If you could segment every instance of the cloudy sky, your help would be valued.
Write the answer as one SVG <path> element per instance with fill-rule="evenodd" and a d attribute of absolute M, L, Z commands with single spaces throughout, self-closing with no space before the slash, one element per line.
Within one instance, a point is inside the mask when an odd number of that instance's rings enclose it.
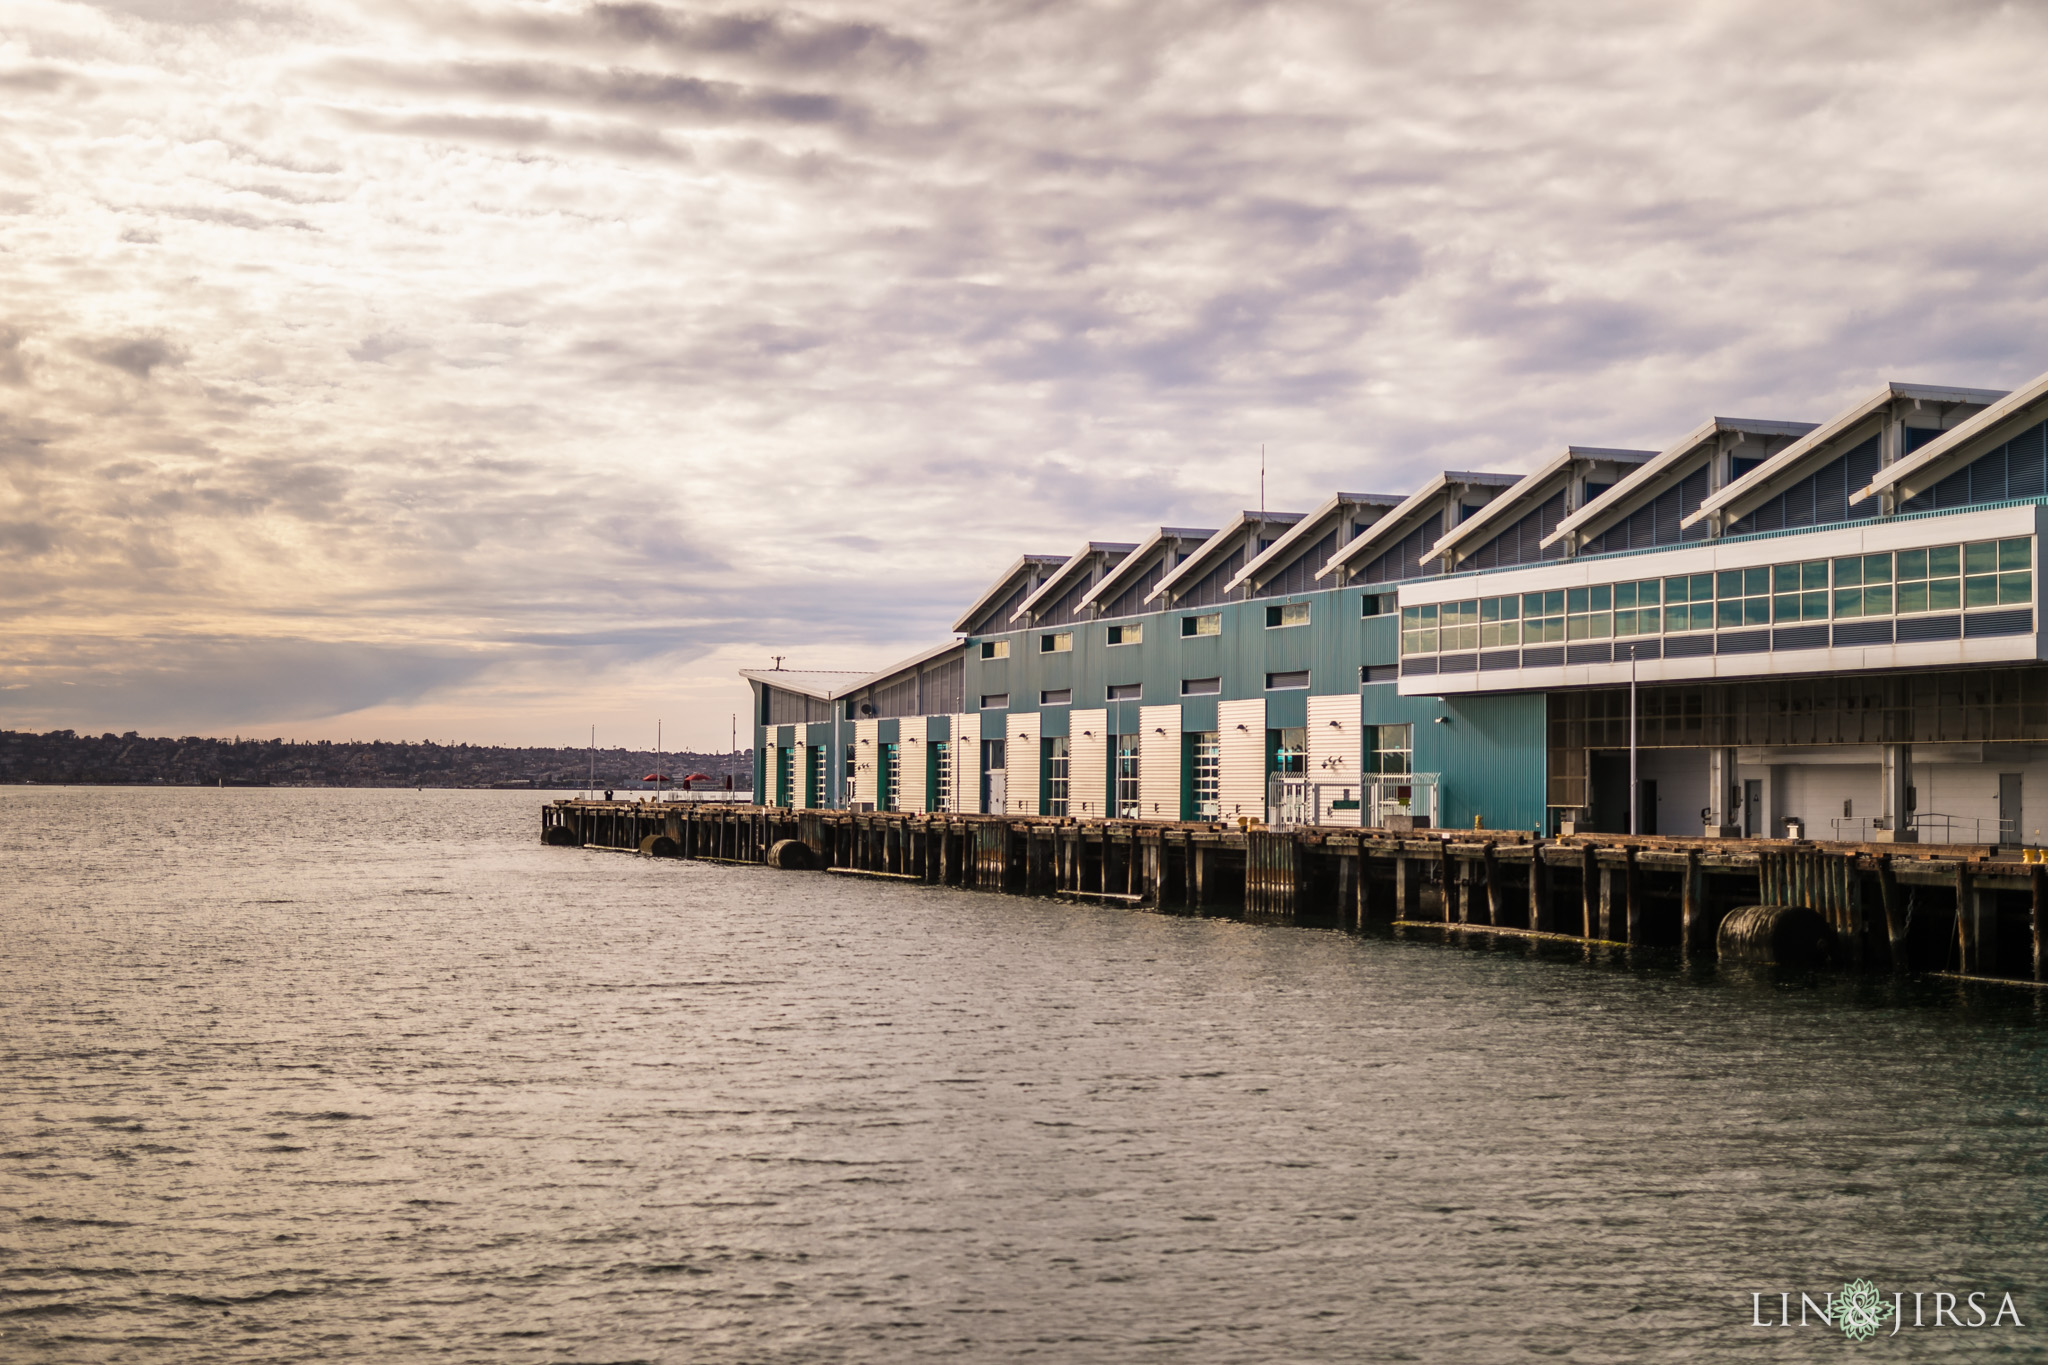
<path fill-rule="evenodd" d="M 2047 368 L 2048 9 L 2034 4 L 1248 3 L 822 3 L 786 8 L 532 0 L 4 0 L 0 42 L 0 727 L 575 743 L 595 721 L 601 742 L 725 744 L 743 664 L 870 667 L 942 638 L 959 607 L 1014 555 L 1218 520 L 1257 501 L 1259 445 L 1269 451 L 1271 506 L 1304 508 L 1336 489 L 1401 491 L 1440 468 L 1520 470 L 1561 442 L 1658 447 L 1711 414 L 1817 420 L 1886 378 L 2006 387 Z"/>

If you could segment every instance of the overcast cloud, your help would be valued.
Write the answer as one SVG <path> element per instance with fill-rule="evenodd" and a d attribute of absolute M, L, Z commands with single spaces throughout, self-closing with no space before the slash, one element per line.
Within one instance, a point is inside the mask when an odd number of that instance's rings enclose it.
<path fill-rule="evenodd" d="M 1270 452 L 1269 504 L 1305 508 L 1337 488 L 1402 491 L 1440 468 L 1521 470 L 1560 442 L 1658 447 L 1712 414 L 1817 420 L 1886 378 L 2005 387 L 2046 369 L 2047 14 L 2037 5 L 1508 3 L 818 4 L 784 8 L 405 0 L 6 0 L 0 40 L 0 727 L 566 742 L 596 720 L 602 741 L 725 743 L 741 664 L 869 667 L 942 638 L 957 611 L 1010 557 L 1218 520 L 1257 500 L 1258 446 Z"/>

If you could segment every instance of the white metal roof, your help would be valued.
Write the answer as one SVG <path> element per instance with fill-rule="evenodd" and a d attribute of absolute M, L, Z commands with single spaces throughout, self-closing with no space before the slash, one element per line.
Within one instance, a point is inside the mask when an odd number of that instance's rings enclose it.
<path fill-rule="evenodd" d="M 1231 522 L 1214 533 L 1179 565 L 1168 571 L 1146 599 L 1147 604 L 1166 594 L 1178 583 L 1203 571 L 1214 556 L 1225 549 L 1247 528 L 1254 525 L 1273 525 L 1292 526 L 1307 514 L 1301 513 L 1248 511 L 1241 511 Z"/>
<path fill-rule="evenodd" d="M 1350 508 L 1372 506 L 1396 508 L 1405 500 L 1399 495 L 1337 492 L 1323 504 L 1294 524 L 1266 550 L 1253 558 L 1223 589 L 1227 592 L 1252 579 L 1267 565 L 1281 562 L 1299 550 L 1303 543 L 1317 539 L 1334 513 L 1341 523 Z"/>
<path fill-rule="evenodd" d="M 786 691 L 829 701 L 843 695 L 857 685 L 860 680 L 870 675 L 850 670 L 816 670 L 740 669 L 740 676 Z"/>
<path fill-rule="evenodd" d="M 1647 460 L 1595 500 L 1568 516 L 1542 544 L 1546 546 L 1599 519 L 1617 515 L 1629 498 L 1681 462 L 1686 460 L 1724 431 L 1753 435 L 1799 437 L 1816 429 L 1815 424 L 1764 419 L 1723 418 L 1711 417 L 1676 443 Z"/>
<path fill-rule="evenodd" d="M 1805 466 L 1817 452 L 1827 451 L 1898 397 L 1939 402 L 1994 403 L 2005 394 L 2000 391 L 1892 382 L 1876 389 L 1812 430 L 1758 467 L 1711 494 L 1696 511 L 1686 517 L 1681 524 L 1687 526 L 1716 513 L 1735 511 L 1767 496 L 1787 482 L 1805 476 Z M 1852 500 L 1859 500 L 1866 494 L 1855 494 Z"/>
<path fill-rule="evenodd" d="M 1078 605 L 1088 606 L 1122 591 L 1128 580 L 1140 576 L 1153 551 L 1174 542 L 1189 540 L 1204 542 L 1217 533 L 1214 528 L 1194 528 L 1160 527 L 1108 570 Z"/>
<path fill-rule="evenodd" d="M 1950 471 L 1950 467 L 1981 454 L 1978 442 L 2016 418 L 2033 416 L 2048 398 L 2048 374 L 2044 374 L 2006 395 L 1905 458 L 1880 471 L 1867 487 L 1851 495 L 1854 501 L 1889 487 L 1909 496 L 1925 491 Z"/>
<path fill-rule="evenodd" d="M 1320 579 L 1357 560 L 1364 554 L 1400 537 L 1394 531 L 1408 529 L 1405 523 L 1432 500 L 1454 485 L 1487 485 L 1507 487 L 1517 483 L 1516 476 L 1489 472 L 1444 471 L 1334 553 L 1328 562 L 1317 571 L 1316 577 Z"/>
<path fill-rule="evenodd" d="M 1567 473 L 1575 461 L 1584 460 L 1629 463 L 1650 459 L 1655 452 L 1639 450 L 1569 445 L 1535 470 L 1515 481 L 1513 485 L 1459 525 L 1448 530 L 1428 551 L 1428 557 L 1441 556 L 1485 527 L 1505 522 L 1518 509 L 1525 513 L 1545 499 L 1529 500 L 1559 473 Z"/>
<path fill-rule="evenodd" d="M 1025 554 L 1013 562 L 973 603 L 951 628 L 958 633 L 967 631 L 984 610 L 1008 592 L 1022 573 L 1033 566 L 1056 567 L 1065 563 L 1069 557 L 1059 555 Z"/>
<path fill-rule="evenodd" d="M 1086 566 L 1093 555 L 1115 553 L 1119 560 L 1137 548 L 1135 544 L 1090 541 L 1070 557 L 1021 603 L 1009 620 L 1013 622 L 1026 618 L 1040 602 L 1055 596 L 1067 584 L 1074 574 Z"/>

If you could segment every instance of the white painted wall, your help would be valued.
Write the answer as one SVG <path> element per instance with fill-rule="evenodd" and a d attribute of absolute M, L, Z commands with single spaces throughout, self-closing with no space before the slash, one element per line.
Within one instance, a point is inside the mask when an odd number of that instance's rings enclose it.
<path fill-rule="evenodd" d="M 980 757 L 981 715 L 973 713 L 964 713 L 951 717 L 952 751 L 954 763 L 954 796 L 956 813 L 980 813 Z"/>
<path fill-rule="evenodd" d="M 863 719 L 855 721 L 854 734 L 854 787 L 852 801 L 855 806 L 878 803 L 880 779 L 879 719 Z"/>
<path fill-rule="evenodd" d="M 1358 800 L 1362 758 L 1362 700 L 1356 693 L 1330 696 L 1310 696 L 1307 700 L 1307 778 L 1322 788 L 1315 823 L 1356 826 L 1362 821 L 1360 809 L 1335 810 L 1332 803 L 1338 799 Z"/>
<path fill-rule="evenodd" d="M 1248 817 L 1264 820 L 1266 811 L 1266 707 L 1264 698 L 1219 701 L 1218 716 L 1220 772 L 1219 795 L 1219 818 L 1227 820 Z"/>
<path fill-rule="evenodd" d="M 1069 718 L 1069 816 L 1104 819 L 1107 804 L 1108 760 L 1108 713 L 1106 709 L 1072 711 Z"/>
<path fill-rule="evenodd" d="M 1140 707 L 1140 819 L 1176 822 L 1182 818 L 1182 771 L 1183 751 L 1180 704 Z"/>
<path fill-rule="evenodd" d="M 1037 712 L 1006 716 L 1006 813 L 1013 815 L 1036 815 L 1040 813 L 1041 719 Z"/>
<path fill-rule="evenodd" d="M 927 741 L 928 717 L 903 717 L 899 722 L 899 757 L 900 789 L 898 795 L 898 809 L 921 814 L 929 808 L 930 784 L 930 747 Z"/>

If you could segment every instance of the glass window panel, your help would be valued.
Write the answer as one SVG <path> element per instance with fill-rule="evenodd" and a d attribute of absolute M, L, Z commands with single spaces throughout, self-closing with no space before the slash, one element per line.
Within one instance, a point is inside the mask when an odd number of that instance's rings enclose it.
<path fill-rule="evenodd" d="M 1631 636 L 1637 634 L 1636 622 L 1637 612 L 1631 608 L 1616 609 L 1613 615 L 1613 627 L 1615 636 Z"/>
<path fill-rule="evenodd" d="M 1612 618 L 1610 613 L 1600 612 L 1593 615 L 1589 618 L 1591 625 L 1591 636 L 1595 639 L 1606 639 L 1612 634 Z"/>
<path fill-rule="evenodd" d="M 1887 584 L 1867 587 L 1864 590 L 1863 615 L 1868 616 L 1889 615 L 1892 610 L 1893 587 Z"/>
<path fill-rule="evenodd" d="M 1928 610 L 1928 584 L 1924 581 L 1910 581 L 1897 584 L 1897 610 L 1901 613 L 1909 613 L 1922 612 Z"/>
<path fill-rule="evenodd" d="M 1583 613 L 1589 609 L 1589 589 L 1581 587 L 1567 590 L 1566 597 L 1566 609 L 1573 613 Z"/>
<path fill-rule="evenodd" d="M 1636 604 L 1636 583 L 1622 583 L 1614 586 L 1613 605 L 1617 610 L 1633 608 Z"/>
<path fill-rule="evenodd" d="M 1692 577 L 1691 600 L 1695 602 L 1709 601 L 1713 600 L 1713 574 L 1698 574 Z"/>
<path fill-rule="evenodd" d="M 1954 576 L 1960 572 L 1960 551 L 1958 546 L 1931 547 L 1928 551 L 1928 577 Z"/>
<path fill-rule="evenodd" d="M 1718 576 L 1718 585 L 1717 596 L 1722 599 L 1739 598 L 1742 594 L 1743 573 L 1738 570 L 1721 572 Z"/>
<path fill-rule="evenodd" d="M 1964 548 L 1964 570 L 1970 574 L 1981 574 L 1995 572 L 1998 566 L 1997 561 L 1997 542 L 1986 541 L 1967 544 Z"/>
<path fill-rule="evenodd" d="M 1420 622 L 1420 608 L 1412 606 L 1401 608 L 1402 629 L 1405 631 L 1412 630 L 1418 627 Z"/>
<path fill-rule="evenodd" d="M 1637 619 L 1640 632 L 1647 634 L 1660 633 L 1662 611 L 1657 606 L 1638 609 Z"/>
<path fill-rule="evenodd" d="M 1838 618 L 1853 618 L 1862 616 L 1863 589 L 1852 587 L 1845 588 L 1839 587 L 1834 591 L 1834 615 Z"/>
<path fill-rule="evenodd" d="M 1427 605 L 1420 608 L 1420 622 L 1425 626 L 1434 625 L 1438 618 L 1438 608 L 1434 605 Z"/>
<path fill-rule="evenodd" d="M 1800 566 L 1795 564 L 1773 566 L 1773 590 L 1779 592 L 1797 591 L 1800 585 Z"/>
<path fill-rule="evenodd" d="M 1771 571 L 1766 566 L 1744 570 L 1745 596 L 1759 596 L 1767 594 L 1771 591 L 1769 583 Z"/>
<path fill-rule="evenodd" d="M 1680 603 L 1690 601 L 1690 579 L 1686 577 L 1676 577 L 1665 580 L 1664 587 L 1664 597 L 1667 602 Z"/>
<path fill-rule="evenodd" d="M 1953 578 L 1931 579 L 1928 584 L 1928 606 L 1931 611 L 1956 610 L 1960 604 L 1960 579 Z"/>
<path fill-rule="evenodd" d="M 1901 580 L 1911 580 L 1924 579 L 1927 575 L 1927 566 L 1928 552 L 1924 550 L 1901 551 L 1897 556 L 1897 577 Z"/>
<path fill-rule="evenodd" d="M 1826 588 L 1828 584 L 1828 566 L 1826 560 L 1816 560 L 1803 563 L 1801 573 L 1801 591 L 1813 591 Z"/>
<path fill-rule="evenodd" d="M 1742 598 L 1732 598 L 1718 602 L 1718 623 L 1720 628 L 1740 627 L 1743 623 Z"/>
<path fill-rule="evenodd" d="M 1581 640 L 1590 637 L 1590 617 L 1586 615 L 1573 615 L 1566 618 L 1566 639 L 1571 640 Z"/>
<path fill-rule="evenodd" d="M 1824 591 L 1809 591 L 1801 593 L 1802 616 L 1805 621 L 1824 621 L 1828 619 L 1828 594 Z"/>
<path fill-rule="evenodd" d="M 1862 582 L 1863 560 L 1861 556 L 1834 560 L 1834 583 L 1837 588 L 1851 588 L 1859 586 Z"/>
<path fill-rule="evenodd" d="M 1865 555 L 1863 562 L 1863 581 L 1867 584 L 1891 581 L 1892 575 L 1892 560 L 1889 554 Z"/>
<path fill-rule="evenodd" d="M 1525 594 L 1522 600 L 1523 614 L 1527 616 L 1540 616 L 1542 612 L 1542 601 L 1544 594 L 1540 593 Z"/>
<path fill-rule="evenodd" d="M 1778 594 L 1773 600 L 1773 617 L 1778 623 L 1795 622 L 1801 619 L 1800 599 L 1798 593 Z"/>
<path fill-rule="evenodd" d="M 1482 624 L 1496 622 L 1500 619 L 1502 598 L 1490 598 L 1481 600 L 1481 618 Z"/>
<path fill-rule="evenodd" d="M 1744 611 L 1744 624 L 1748 626 L 1759 626 L 1769 624 L 1769 613 L 1770 599 L 1762 596 L 1743 599 Z"/>
<path fill-rule="evenodd" d="M 1543 613 L 1547 616 L 1561 616 L 1565 611 L 1563 590 L 1552 590 L 1543 594 Z"/>
<path fill-rule="evenodd" d="M 1999 600 L 2001 604 L 2023 604 L 2032 601 L 2031 578 L 2030 571 L 2004 573 L 1999 576 Z"/>
<path fill-rule="evenodd" d="M 2031 540 L 2026 538 L 2002 540 L 1998 544 L 1998 567 L 2003 571 L 2031 569 Z"/>
<path fill-rule="evenodd" d="M 1612 604 L 1612 585 L 1598 585 L 1590 589 L 1592 611 L 1600 612 L 1609 610 Z"/>
<path fill-rule="evenodd" d="M 1996 605 L 1998 600 L 1998 578 L 1994 573 L 1968 577 L 1964 581 L 1964 600 L 1966 606 L 1972 608 Z"/>
<path fill-rule="evenodd" d="M 1638 599 L 1639 605 L 1658 605 L 1662 602 L 1661 593 L 1661 584 L 1656 580 L 1647 580 L 1638 584 Z"/>

